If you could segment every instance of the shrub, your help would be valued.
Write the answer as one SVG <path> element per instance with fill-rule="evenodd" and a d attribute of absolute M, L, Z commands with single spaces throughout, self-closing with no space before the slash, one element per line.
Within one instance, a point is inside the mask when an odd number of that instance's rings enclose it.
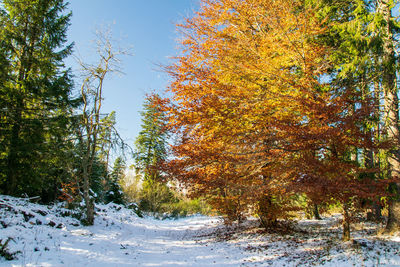
<path fill-rule="evenodd" d="M 8 246 L 9 241 L 13 240 L 13 239 L 9 237 L 3 244 L 3 239 L 0 239 L 0 257 L 2 257 L 6 259 L 7 260 L 14 260 L 16 258 L 16 254 L 20 253 L 19 251 L 12 253 L 9 251 Z"/>

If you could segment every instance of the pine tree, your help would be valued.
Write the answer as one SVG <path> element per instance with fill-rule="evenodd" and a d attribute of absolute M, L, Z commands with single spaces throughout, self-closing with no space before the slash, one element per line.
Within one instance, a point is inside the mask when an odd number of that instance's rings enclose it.
<path fill-rule="evenodd" d="M 64 67 L 63 60 L 72 52 L 72 44 L 65 46 L 66 40 L 66 34 L 71 14 L 66 12 L 66 3 L 62 0 L 3 0 L 1 8 L 0 50 L 3 70 L 1 75 L 6 77 L 0 81 L 2 110 L 1 115 L 1 136 L 2 144 L 0 153 L 1 165 L 0 186 L 3 193 L 15 195 L 23 193 L 34 194 L 43 190 L 45 195 L 49 185 L 49 178 L 53 187 L 57 182 L 56 176 L 62 172 L 62 161 L 54 158 L 60 159 L 64 156 L 52 151 L 63 151 L 64 143 L 68 121 L 69 112 L 74 104 L 70 97 L 72 86 L 70 71 Z"/>
<path fill-rule="evenodd" d="M 112 171 L 107 182 L 107 190 L 105 198 L 106 202 L 112 202 L 118 204 L 123 204 L 123 196 L 122 189 L 120 185 L 120 181 L 124 179 L 124 173 L 126 168 L 126 164 L 122 158 L 118 157 L 114 162 L 113 170 Z"/>
<path fill-rule="evenodd" d="M 134 154 L 136 171 L 141 174 L 143 180 L 141 189 L 139 195 L 139 209 L 144 211 L 153 212 L 162 212 L 162 204 L 169 203 L 174 200 L 173 193 L 162 179 L 161 174 L 161 166 L 167 156 L 167 143 L 168 133 L 166 129 L 166 117 L 164 112 L 161 108 L 160 104 L 163 100 L 156 94 L 152 94 L 147 96 L 143 105 L 143 111 L 141 112 L 142 120 L 141 131 L 135 142 L 135 149 Z"/>
<path fill-rule="evenodd" d="M 168 134 L 166 131 L 166 119 L 164 113 L 156 103 L 160 99 L 158 95 L 151 95 L 146 98 L 144 105 L 144 109 L 141 113 L 142 117 L 142 130 L 137 138 L 135 142 L 135 158 L 136 168 L 144 173 L 144 179 L 158 180 L 159 176 L 159 172 L 157 170 L 157 164 L 166 158 L 166 149 Z"/>
<path fill-rule="evenodd" d="M 99 134 L 99 149 L 98 147 L 99 152 L 98 152 L 100 160 L 108 167 L 109 163 L 111 150 L 115 145 L 115 136 L 114 136 L 116 132 L 114 128 L 116 123 L 116 115 L 115 111 L 112 111 L 112 112 L 102 119 L 101 120 L 101 126 Z"/>
<path fill-rule="evenodd" d="M 392 13 L 397 1 L 387 0 L 377 1 L 338 1 L 334 3 L 330 1 L 323 1 L 325 5 L 324 9 L 330 20 L 336 22 L 329 34 L 330 40 L 329 44 L 334 51 L 331 56 L 334 69 L 331 73 L 332 84 L 339 92 L 347 92 L 352 91 L 359 92 L 359 98 L 353 100 L 354 107 L 364 106 L 369 109 L 363 120 L 358 122 L 365 132 L 370 143 L 377 144 L 384 140 L 390 146 L 380 150 L 376 145 L 374 149 L 363 149 L 363 162 L 358 160 L 358 164 L 363 164 L 367 169 L 374 170 L 378 173 L 368 172 L 362 175 L 363 181 L 373 180 L 385 178 L 390 180 L 399 178 L 400 167 L 399 148 L 399 136 L 398 91 L 396 83 L 397 61 L 395 54 L 395 46 L 398 41 L 397 34 L 400 30 L 396 19 Z M 391 190 L 395 197 L 389 199 L 389 215 L 387 227 L 388 232 L 399 231 L 400 223 L 399 184 L 391 183 Z M 380 218 L 380 205 L 376 200 L 372 200 L 376 220 Z M 351 156 L 358 159 L 358 150 L 352 150 Z"/>

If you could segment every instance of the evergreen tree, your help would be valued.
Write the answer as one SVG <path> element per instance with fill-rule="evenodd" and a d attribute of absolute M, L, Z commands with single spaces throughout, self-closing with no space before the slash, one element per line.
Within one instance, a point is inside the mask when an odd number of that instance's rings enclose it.
<path fill-rule="evenodd" d="M 120 185 L 120 181 L 124 178 L 124 172 L 126 168 L 126 165 L 124 161 L 121 157 L 119 157 L 115 160 L 114 164 L 113 169 L 111 173 L 107 182 L 107 190 L 105 198 L 106 203 L 111 202 L 118 204 L 123 204 L 123 196 L 122 189 Z"/>
<path fill-rule="evenodd" d="M 397 20 L 392 13 L 397 1 L 389 0 L 369 1 L 365 0 L 355 1 L 339 1 L 335 2 L 322 0 L 325 5 L 324 10 L 329 17 L 329 21 L 336 21 L 335 26 L 331 28 L 329 35 L 329 45 L 333 48 L 332 59 L 334 70 L 330 73 L 332 80 L 331 84 L 338 92 L 347 93 L 352 91 L 358 93 L 358 98 L 353 99 L 354 110 L 361 107 L 367 107 L 368 109 L 363 121 L 358 122 L 360 126 L 368 136 L 369 142 L 377 144 L 383 140 L 391 145 L 390 149 L 363 149 L 363 156 L 359 158 L 360 150 L 354 149 L 349 153 L 351 160 L 371 170 L 379 170 L 379 173 L 369 172 L 362 176 L 364 183 L 366 178 L 374 180 L 384 178 L 399 178 L 400 169 L 399 134 L 398 91 L 396 81 L 398 59 L 395 54 L 395 47 L 398 42 L 398 33 L 400 29 Z M 389 199 L 389 212 L 387 228 L 387 232 L 395 232 L 400 230 L 400 210 L 399 193 L 400 184 L 392 183 L 391 188 L 395 196 Z M 380 204 L 375 200 L 373 206 L 376 220 L 381 217 Z"/>
<path fill-rule="evenodd" d="M 114 136 L 116 132 L 114 128 L 116 123 L 116 115 L 115 111 L 112 111 L 112 112 L 102 119 L 101 120 L 101 126 L 99 134 L 99 145 L 98 152 L 100 160 L 108 167 L 110 158 L 110 155 L 111 149 L 115 147 L 117 139 L 116 141 Z"/>
<path fill-rule="evenodd" d="M 399 106 L 398 87 L 396 83 L 396 77 L 398 74 L 398 70 L 396 70 L 397 60 L 395 53 L 395 46 L 398 45 L 398 40 L 396 40 L 395 35 L 400 29 L 392 14 L 392 10 L 397 2 L 393 0 L 377 0 L 377 6 L 378 28 L 380 32 L 382 47 L 381 53 L 382 57 L 381 61 L 382 63 L 382 90 L 384 94 L 384 110 L 383 114 L 384 132 L 385 138 L 391 143 L 391 147 L 387 150 L 388 170 L 389 178 L 397 178 L 397 182 L 391 184 L 391 190 L 395 197 L 389 199 L 388 212 L 388 219 L 386 227 L 386 231 L 390 233 L 400 232 L 400 184 L 399 180 L 400 176 L 400 145 Z"/>
<path fill-rule="evenodd" d="M 165 115 L 156 101 L 160 100 L 158 95 L 151 95 L 146 98 L 144 105 L 144 109 L 141 113 L 142 119 L 142 130 L 136 140 L 135 145 L 135 155 L 136 168 L 144 173 L 144 179 L 158 180 L 159 176 L 159 172 L 157 170 L 157 164 L 166 158 L 166 147 L 168 135 L 165 127 L 166 125 L 166 120 Z"/>
<path fill-rule="evenodd" d="M 160 164 L 166 159 L 167 153 L 166 145 L 167 145 L 168 132 L 166 130 L 166 117 L 164 112 L 160 107 L 161 99 L 157 94 L 153 94 L 146 97 L 141 114 L 142 118 L 142 130 L 137 138 L 135 142 L 135 152 L 134 154 L 137 171 L 143 175 L 143 179 L 142 188 L 139 194 L 139 209 L 144 211 L 155 212 L 162 212 L 162 206 L 166 203 L 171 203 L 176 200 L 171 190 L 161 179 Z"/>
<path fill-rule="evenodd" d="M 64 158 L 63 152 L 68 151 L 65 141 L 69 113 L 76 102 L 71 100 L 72 81 L 70 75 L 70 70 L 65 68 L 63 61 L 72 51 L 72 44 L 65 46 L 67 29 L 70 21 L 71 13 L 65 13 L 67 4 L 62 0 L 4 0 L 1 5 L 0 19 L 1 23 L 0 36 L 0 56 L 2 71 L 0 82 L 0 88 L 1 92 L 0 101 L 2 107 L 0 139 L 2 142 L 0 154 L 0 184 L 1 192 L 14 195 L 25 193 L 29 195 L 40 193 L 46 199 L 50 187 L 55 188 L 58 182 L 57 178 L 63 170 Z"/>

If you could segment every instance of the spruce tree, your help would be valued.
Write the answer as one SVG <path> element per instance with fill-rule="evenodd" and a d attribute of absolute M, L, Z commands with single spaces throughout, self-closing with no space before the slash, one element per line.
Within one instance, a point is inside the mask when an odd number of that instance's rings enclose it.
<path fill-rule="evenodd" d="M 335 26 L 331 28 L 329 36 L 330 40 L 329 44 L 334 52 L 331 57 L 334 69 L 330 74 L 332 79 L 331 85 L 340 92 L 347 93 L 353 91 L 359 95 L 353 102 L 354 109 L 368 108 L 368 112 L 358 124 L 367 135 L 369 142 L 377 144 L 384 141 L 390 144 L 391 148 L 386 147 L 371 149 L 361 149 L 363 155 L 359 157 L 360 149 L 351 151 L 351 159 L 357 159 L 356 163 L 371 170 L 360 176 L 365 183 L 366 179 L 374 180 L 388 178 L 399 178 L 400 168 L 399 136 L 398 89 L 396 84 L 397 66 L 397 57 L 395 53 L 395 48 L 398 41 L 398 33 L 400 29 L 397 20 L 392 14 L 397 2 L 390 0 L 368 1 L 364 0 L 358 1 L 339 1 L 335 2 L 322 0 L 325 5 L 324 11 L 329 15 L 329 21 L 336 21 Z M 393 197 L 388 198 L 388 215 L 387 232 L 399 232 L 400 220 L 399 183 L 391 183 L 390 188 Z M 375 199 L 371 199 L 374 218 L 378 220 L 381 218 L 381 205 L 375 196 Z"/>
<path fill-rule="evenodd" d="M 398 33 L 400 29 L 397 20 L 392 14 L 397 1 L 389 0 L 380 0 L 376 1 L 350 1 L 338 2 L 337 7 L 343 11 L 334 14 L 347 14 L 335 21 L 340 21 L 332 32 L 336 34 L 331 35 L 335 41 L 335 66 L 338 71 L 334 80 L 336 85 L 348 92 L 352 90 L 358 91 L 361 98 L 354 100 L 356 107 L 368 106 L 367 99 L 374 100 L 374 105 L 369 104 L 369 111 L 364 121 L 360 121 L 360 126 L 369 134 L 370 143 L 384 141 L 390 143 L 390 148 L 380 149 L 375 151 L 364 149 L 364 165 L 370 169 L 376 169 L 380 171 L 379 176 L 370 172 L 362 177 L 375 179 L 382 178 L 396 179 L 400 178 L 400 151 L 399 147 L 400 133 L 399 126 L 398 89 L 396 82 L 398 58 L 395 54 L 395 47 L 398 42 Z M 400 183 L 391 183 L 389 190 L 393 196 L 388 198 L 388 219 L 386 229 L 387 233 L 400 231 Z M 375 199 L 373 207 L 376 219 L 380 219 L 380 205 Z M 330 9 L 335 5 L 329 4 Z"/>
<path fill-rule="evenodd" d="M 161 99 L 157 94 L 153 94 L 146 97 L 141 114 L 142 120 L 141 131 L 135 142 L 135 151 L 134 155 L 136 168 L 143 178 L 142 188 L 140 192 L 139 209 L 145 211 L 158 213 L 162 211 L 162 206 L 166 203 L 170 203 L 175 201 L 173 193 L 161 178 L 160 165 L 167 157 L 167 145 L 168 133 L 166 129 L 166 116 L 164 112 L 160 107 Z"/>
<path fill-rule="evenodd" d="M 122 158 L 118 157 L 114 162 L 113 170 L 112 171 L 107 181 L 107 190 L 105 198 L 106 203 L 112 202 L 118 204 L 123 204 L 123 196 L 122 189 L 120 185 L 120 181 L 123 179 L 126 166 L 126 164 Z"/>
<path fill-rule="evenodd" d="M 69 68 L 65 68 L 63 61 L 72 51 L 72 44 L 66 45 L 66 34 L 70 19 L 72 13 L 66 13 L 66 3 L 62 0 L 3 0 L 1 7 L 0 19 L 2 26 L 0 30 L 0 60 L 6 64 L 1 64 L 3 69 L 1 75 L 6 79 L 0 79 L 1 100 L 2 108 L 0 137 L 2 144 L 0 153 L 1 165 L 0 186 L 1 192 L 14 195 L 18 195 L 22 193 L 35 194 L 47 194 L 49 187 L 56 187 L 56 178 L 62 171 L 62 160 L 63 156 L 57 151 L 66 151 L 65 138 L 69 112 L 72 108 L 74 103 L 71 99 L 72 82 Z M 52 181 L 52 186 L 48 184 L 48 179 Z"/>
<path fill-rule="evenodd" d="M 165 128 L 166 124 L 166 120 L 165 115 L 156 102 L 160 99 L 158 95 L 151 95 L 146 98 L 144 105 L 144 109 L 141 113 L 142 119 L 142 130 L 137 138 L 135 142 L 135 158 L 136 168 L 143 172 L 145 180 L 147 179 L 156 180 L 159 178 L 159 172 L 156 170 L 157 164 L 166 158 L 166 147 L 168 134 Z"/>

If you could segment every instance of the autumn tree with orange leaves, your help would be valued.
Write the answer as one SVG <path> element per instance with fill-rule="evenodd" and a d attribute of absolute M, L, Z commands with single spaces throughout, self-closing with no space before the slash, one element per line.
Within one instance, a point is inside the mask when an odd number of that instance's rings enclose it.
<path fill-rule="evenodd" d="M 329 202 L 338 201 L 344 205 L 344 239 L 349 239 L 350 207 L 360 200 L 383 194 L 386 184 L 369 179 L 359 181 L 360 174 L 377 170 L 362 166 L 351 160 L 351 148 L 376 148 L 380 145 L 368 139 L 358 123 L 367 115 L 372 99 L 363 98 L 364 103 L 354 108 L 358 92 L 351 90 L 338 93 L 322 77 L 328 74 L 332 66 L 329 57 L 332 48 L 320 41 L 330 24 L 318 14 L 319 6 L 311 1 L 275 0 L 202 0 L 201 10 L 179 27 L 184 34 L 182 41 L 182 53 L 171 66 L 165 68 L 173 79 L 169 87 L 172 97 L 166 108 L 169 114 L 171 128 L 177 136 L 176 142 L 172 147 L 173 155 L 165 166 L 165 171 L 185 185 L 193 195 L 207 196 L 213 206 L 230 220 L 239 220 L 249 214 L 256 214 L 264 227 L 275 227 L 279 218 L 288 218 L 289 211 L 298 209 L 292 199 L 302 193 L 317 202 Z"/>

